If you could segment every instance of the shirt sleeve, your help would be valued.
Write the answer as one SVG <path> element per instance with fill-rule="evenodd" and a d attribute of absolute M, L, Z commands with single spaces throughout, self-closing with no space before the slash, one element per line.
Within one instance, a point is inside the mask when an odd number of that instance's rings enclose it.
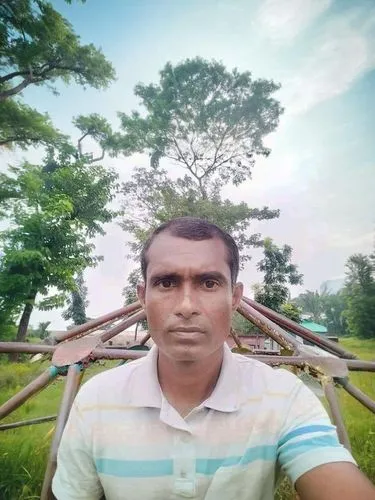
<path fill-rule="evenodd" d="M 57 461 L 57 469 L 52 484 L 52 490 L 57 500 L 96 500 L 102 498 L 103 492 L 96 470 L 91 450 L 90 440 L 88 430 L 81 412 L 80 412 L 77 401 L 74 401 L 66 426 L 64 430 L 58 452 Z"/>
<path fill-rule="evenodd" d="M 310 389 L 297 378 L 297 382 L 286 419 L 279 439 L 277 452 L 279 465 L 294 484 L 301 475 L 320 465 L 336 462 L 350 462 L 356 465 L 355 460 L 347 449 L 339 442 L 335 426 L 331 424 L 329 417 L 321 402 Z"/>

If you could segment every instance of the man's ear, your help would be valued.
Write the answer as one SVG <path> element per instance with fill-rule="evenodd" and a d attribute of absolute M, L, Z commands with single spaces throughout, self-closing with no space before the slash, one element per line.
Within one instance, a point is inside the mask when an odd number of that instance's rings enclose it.
<path fill-rule="evenodd" d="M 233 311 L 237 310 L 238 307 L 241 301 L 243 294 L 243 284 L 239 282 L 240 283 L 236 283 L 233 288 L 232 299 L 232 307 Z"/>
<path fill-rule="evenodd" d="M 146 288 L 144 283 L 138 283 L 137 286 L 137 296 L 143 308 L 145 308 L 145 300 Z"/>

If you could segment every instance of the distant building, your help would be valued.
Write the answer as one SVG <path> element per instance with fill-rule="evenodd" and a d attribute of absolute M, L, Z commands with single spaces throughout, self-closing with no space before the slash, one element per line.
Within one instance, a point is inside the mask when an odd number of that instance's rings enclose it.
<path fill-rule="evenodd" d="M 325 336 L 328 334 L 328 329 L 324 326 L 308 320 L 304 318 L 301 322 L 301 326 L 305 327 L 313 333 Z"/>

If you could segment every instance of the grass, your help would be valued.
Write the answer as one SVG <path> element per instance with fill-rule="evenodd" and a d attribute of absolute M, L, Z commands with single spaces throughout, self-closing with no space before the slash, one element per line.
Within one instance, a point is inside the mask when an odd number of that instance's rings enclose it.
<path fill-rule="evenodd" d="M 44 424 L 29 426 L 13 430 L 1 431 L 0 446 L 0 500 L 16 500 L 39 499 L 54 423 L 50 422 Z M 357 402 L 344 391 L 340 389 L 339 397 L 344 417 L 351 441 L 354 455 L 361 469 L 375 483 L 375 419 L 373 414 Z M 1 422 L 2 423 L 18 421 L 57 413 L 63 388 L 63 380 L 57 379 L 42 392 L 34 397 Z M 0 364 L 0 405 L 30 382 L 40 373 L 48 367 L 49 362 L 39 363 Z M 355 339 L 340 339 L 340 343 L 349 350 L 359 355 L 360 359 L 375 360 L 375 341 L 362 341 Z M 353 383 L 375 400 L 375 373 L 352 372 L 350 378 Z M 288 500 L 294 498 L 289 482 L 284 480 L 276 496 L 277 500 Z M 105 362 L 103 366 L 97 366 L 87 369 L 85 376 L 85 380 L 104 369 L 114 366 L 115 362 Z"/>

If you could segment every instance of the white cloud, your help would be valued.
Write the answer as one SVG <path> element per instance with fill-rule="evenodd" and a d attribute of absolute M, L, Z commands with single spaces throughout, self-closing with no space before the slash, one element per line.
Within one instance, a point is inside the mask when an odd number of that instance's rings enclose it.
<path fill-rule="evenodd" d="M 258 13 L 258 24 L 263 34 L 277 42 L 288 42 L 292 40 L 311 23 L 319 16 L 328 9 L 333 0 L 267 0 L 262 3 Z"/>
<path fill-rule="evenodd" d="M 375 66 L 375 39 L 372 27 L 375 21 L 375 10 L 371 13 L 357 10 L 345 15 L 328 23 L 321 34 L 317 39 L 313 49 L 300 68 L 295 68 L 293 77 L 284 82 L 284 87 L 279 94 L 289 114 L 298 114 L 306 111 L 318 104 L 346 92 L 360 76 Z"/>

